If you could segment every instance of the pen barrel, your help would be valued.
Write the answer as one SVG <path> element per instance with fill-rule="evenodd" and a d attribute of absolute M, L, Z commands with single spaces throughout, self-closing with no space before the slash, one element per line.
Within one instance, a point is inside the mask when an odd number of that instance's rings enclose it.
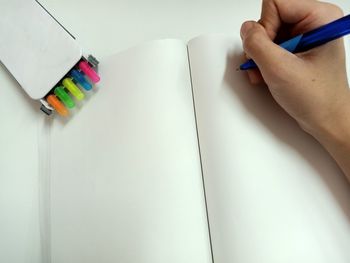
<path fill-rule="evenodd" d="M 302 36 L 299 43 L 294 52 L 295 53 L 299 52 L 303 52 L 319 46 L 344 36 L 350 33 L 350 14 L 342 18 L 330 23 L 326 25 L 311 31 L 304 34 Z"/>

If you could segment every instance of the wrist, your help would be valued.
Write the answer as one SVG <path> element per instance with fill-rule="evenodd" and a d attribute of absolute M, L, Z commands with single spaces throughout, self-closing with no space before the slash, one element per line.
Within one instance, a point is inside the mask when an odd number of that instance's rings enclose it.
<path fill-rule="evenodd" d="M 325 148 L 329 148 L 334 146 L 341 147 L 345 147 L 350 146 L 350 91 L 348 88 L 347 91 L 340 99 L 340 100 L 327 110 L 327 114 L 323 114 L 325 115 L 320 120 L 315 122 L 311 125 L 301 125 L 304 130 L 310 134 L 322 144 Z"/>

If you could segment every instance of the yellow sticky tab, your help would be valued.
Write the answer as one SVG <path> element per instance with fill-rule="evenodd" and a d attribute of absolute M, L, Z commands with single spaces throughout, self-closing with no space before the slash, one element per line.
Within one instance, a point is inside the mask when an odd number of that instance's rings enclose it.
<path fill-rule="evenodd" d="M 80 100 L 84 99 L 85 95 L 81 91 L 74 83 L 71 78 L 65 78 L 62 83 L 63 84 L 65 88 L 67 88 L 72 95 L 78 100 L 80 101 Z"/>

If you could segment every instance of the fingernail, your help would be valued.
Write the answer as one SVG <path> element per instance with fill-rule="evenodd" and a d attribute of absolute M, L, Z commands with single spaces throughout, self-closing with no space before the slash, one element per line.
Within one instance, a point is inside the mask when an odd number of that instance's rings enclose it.
<path fill-rule="evenodd" d="M 247 21 L 243 23 L 241 27 L 241 31 L 240 32 L 241 38 L 244 38 L 248 31 L 253 27 L 254 23 L 253 21 Z"/>

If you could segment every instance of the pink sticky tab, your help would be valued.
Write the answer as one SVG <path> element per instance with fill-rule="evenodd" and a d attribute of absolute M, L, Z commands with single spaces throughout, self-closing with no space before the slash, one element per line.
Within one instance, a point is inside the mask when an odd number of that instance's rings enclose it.
<path fill-rule="evenodd" d="M 82 72 L 86 74 L 93 83 L 96 83 L 100 81 L 100 77 L 99 76 L 90 66 L 86 61 L 82 61 L 79 63 L 79 67 Z"/>

